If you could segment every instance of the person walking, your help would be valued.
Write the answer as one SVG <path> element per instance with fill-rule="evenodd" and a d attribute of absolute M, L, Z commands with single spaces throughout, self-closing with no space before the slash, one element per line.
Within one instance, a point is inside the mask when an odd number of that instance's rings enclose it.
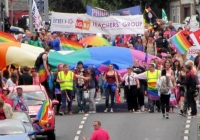
<path fill-rule="evenodd" d="M 144 89 L 147 83 L 147 81 L 143 79 L 141 79 L 139 80 L 140 86 L 140 88 L 138 90 L 137 96 L 139 107 L 140 105 L 140 110 L 143 111 L 144 111 L 145 107 L 144 109 Z M 134 73 L 139 74 L 145 72 L 145 69 L 139 65 L 139 60 L 135 59 L 134 62 L 134 64 L 133 69 Z"/>
<path fill-rule="evenodd" d="M 75 75 L 72 71 L 69 70 L 69 68 L 68 64 L 64 64 L 63 67 L 63 71 L 58 72 L 57 81 L 60 85 L 61 93 L 62 102 L 60 115 L 62 115 L 66 114 L 66 100 L 67 98 L 68 106 L 68 114 L 71 115 L 72 113 L 72 102 L 73 86 L 73 82 L 74 78 L 78 78 L 85 79 L 85 77 L 79 75 Z"/>
<path fill-rule="evenodd" d="M 105 106 L 106 104 L 106 109 L 104 111 L 105 113 L 108 112 L 109 98 L 110 95 L 111 97 L 111 107 L 110 112 L 113 113 L 114 101 L 115 93 L 116 89 L 118 90 L 119 85 L 117 72 L 114 71 L 114 67 L 113 64 L 109 64 L 109 70 L 108 72 L 104 74 L 104 81 L 106 81 L 104 86 L 106 95 Z"/>
<path fill-rule="evenodd" d="M 132 67 L 128 67 L 127 70 L 128 72 L 123 76 L 122 81 L 126 82 L 125 83 L 125 93 L 127 97 L 126 96 L 127 100 L 128 110 L 130 113 L 133 112 L 133 108 L 135 112 L 139 112 L 137 100 L 137 94 L 139 93 L 137 93 L 140 87 L 140 83 L 139 80 L 134 78 L 135 74 L 136 76 L 137 74 L 133 72 L 133 68 Z"/>
<path fill-rule="evenodd" d="M 19 76 L 19 81 L 18 85 L 33 85 L 33 79 L 31 75 L 29 73 L 29 68 L 26 66 L 24 66 L 23 69 L 23 74 Z"/>
<path fill-rule="evenodd" d="M 76 92 L 78 105 L 79 109 L 79 113 L 85 113 L 87 112 L 86 107 L 86 101 L 84 95 L 84 90 L 86 90 L 86 87 L 84 79 L 80 78 L 76 79 Z M 77 67 L 75 71 L 75 74 L 82 76 L 86 76 L 87 75 L 87 71 L 83 68 L 83 63 L 84 62 L 80 61 L 77 63 Z"/>
<path fill-rule="evenodd" d="M 167 76 L 167 72 L 165 69 L 161 71 L 161 76 L 157 82 L 156 87 L 158 90 L 159 96 L 160 94 L 161 103 L 163 118 L 165 118 L 165 110 L 166 112 L 166 119 L 169 119 L 169 111 L 170 107 L 169 102 L 170 104 L 170 98 L 171 90 L 173 87 L 172 83 L 169 76 L 168 78 Z"/>
<path fill-rule="evenodd" d="M 101 122 L 97 121 L 94 121 L 93 128 L 94 128 L 94 132 L 92 134 L 90 138 L 90 140 L 110 140 L 110 137 L 107 131 L 106 130 L 101 128 Z M 83 140 L 87 140 L 87 138 L 85 137 L 83 137 Z"/>
<path fill-rule="evenodd" d="M 148 95 L 149 109 L 149 113 L 154 113 L 154 102 L 155 102 L 158 109 L 158 112 L 160 112 L 160 98 L 158 94 L 158 91 L 156 87 L 157 80 L 160 78 L 160 72 L 161 74 L 160 70 L 155 69 L 156 65 L 154 63 L 150 63 L 148 67 L 149 69 L 149 70 L 143 73 L 136 75 L 135 78 L 140 79 L 147 79 L 147 86 L 148 84 L 147 91 Z"/>
<path fill-rule="evenodd" d="M 88 74 L 88 78 L 86 86 L 87 87 L 86 89 L 89 93 L 89 113 L 96 113 L 96 106 L 94 97 L 95 95 L 96 90 L 98 87 L 98 82 L 96 78 L 95 69 L 93 67 L 89 67 L 87 70 Z"/>
<path fill-rule="evenodd" d="M 186 82 L 187 96 L 188 104 L 190 105 L 191 109 L 191 116 L 196 116 L 197 114 L 197 109 L 196 102 L 194 97 L 195 95 L 196 89 L 198 86 L 198 79 L 197 77 L 192 70 L 192 66 L 190 65 L 186 65 L 187 71 L 188 71 L 186 75 Z"/>

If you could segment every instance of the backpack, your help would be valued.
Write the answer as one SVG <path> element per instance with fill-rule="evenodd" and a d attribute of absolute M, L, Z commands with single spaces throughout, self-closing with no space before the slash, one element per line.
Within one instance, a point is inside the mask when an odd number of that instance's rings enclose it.
<path fill-rule="evenodd" d="M 40 53 L 35 62 L 34 68 L 38 71 L 42 63 L 42 58 L 43 54 L 47 54 L 44 52 L 42 53 Z"/>
<path fill-rule="evenodd" d="M 167 94 L 168 93 L 170 89 L 168 85 L 167 84 L 167 80 L 162 80 L 161 86 L 159 90 L 161 94 Z"/>

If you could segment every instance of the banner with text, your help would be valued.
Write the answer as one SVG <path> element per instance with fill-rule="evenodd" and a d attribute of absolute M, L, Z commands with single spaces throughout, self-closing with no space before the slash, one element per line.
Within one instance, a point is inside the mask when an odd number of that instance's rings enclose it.
<path fill-rule="evenodd" d="M 87 15 L 93 16 L 96 17 L 106 17 L 110 15 L 120 15 L 118 16 L 122 15 L 120 16 L 131 15 L 142 15 L 141 8 L 139 5 L 137 6 L 132 7 L 118 10 L 112 11 L 110 11 L 103 9 L 95 7 L 94 7 L 87 5 L 86 7 L 87 11 Z"/>
<path fill-rule="evenodd" d="M 86 7 L 87 11 L 87 15 L 93 16 L 96 17 L 105 17 L 109 16 L 109 11 L 105 10 L 106 9 L 102 9 L 95 7 L 94 7 L 87 5 Z"/>
<path fill-rule="evenodd" d="M 190 47 L 188 51 L 187 50 L 186 60 L 190 60 L 194 61 L 195 58 L 198 54 L 199 49 L 200 51 L 200 47 L 195 46 L 191 46 L 193 47 Z"/>
<path fill-rule="evenodd" d="M 142 34 L 144 33 L 143 16 L 144 15 L 124 16 L 120 16 L 98 17 L 94 17 L 83 14 L 74 14 L 62 13 L 52 12 L 51 31 L 69 32 L 78 33 L 91 33 L 95 34 L 97 33 L 114 35 L 121 34 Z"/>

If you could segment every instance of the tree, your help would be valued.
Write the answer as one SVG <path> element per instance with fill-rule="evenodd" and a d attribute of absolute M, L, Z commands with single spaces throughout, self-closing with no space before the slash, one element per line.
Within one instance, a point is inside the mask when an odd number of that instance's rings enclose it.
<path fill-rule="evenodd" d="M 57 12 L 61 12 L 76 13 L 85 13 L 86 11 L 85 7 L 84 6 L 82 1 L 80 0 L 49 0 L 49 4 L 50 10 Z"/>

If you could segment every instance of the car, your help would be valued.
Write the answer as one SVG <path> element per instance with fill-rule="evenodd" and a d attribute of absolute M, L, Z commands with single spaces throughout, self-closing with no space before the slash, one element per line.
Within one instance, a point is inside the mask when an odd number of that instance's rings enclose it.
<path fill-rule="evenodd" d="M 25 125 L 26 128 L 30 131 L 34 131 L 33 124 L 33 122 L 30 117 L 26 112 L 20 111 L 14 111 L 13 114 L 13 119 L 16 119 L 22 121 Z"/>
<path fill-rule="evenodd" d="M 23 89 L 23 94 L 26 94 L 33 97 L 49 101 L 50 105 L 48 108 L 48 123 L 44 125 L 41 125 L 41 126 L 43 130 L 41 133 L 37 133 L 37 135 L 46 135 L 48 140 L 54 140 L 56 139 L 55 132 L 55 120 L 54 105 L 55 105 L 59 102 L 55 100 L 52 100 L 49 98 L 47 93 L 45 89 L 42 85 L 27 85 L 25 86 L 21 86 Z M 33 122 L 34 121 L 37 115 L 39 110 L 43 103 L 42 101 L 30 100 L 28 100 L 27 103 L 28 103 L 29 113 L 28 113 Z M 13 95 L 16 95 L 16 91 L 14 91 Z M 12 90 L 12 89 L 13 88 L 9 89 Z"/>
<path fill-rule="evenodd" d="M 12 139 L 17 140 L 35 140 L 35 135 L 31 135 L 31 131 L 29 131 L 25 125 L 21 120 L 13 119 L 7 119 L 3 120 L 0 120 L 0 140 L 14 140 Z"/>

